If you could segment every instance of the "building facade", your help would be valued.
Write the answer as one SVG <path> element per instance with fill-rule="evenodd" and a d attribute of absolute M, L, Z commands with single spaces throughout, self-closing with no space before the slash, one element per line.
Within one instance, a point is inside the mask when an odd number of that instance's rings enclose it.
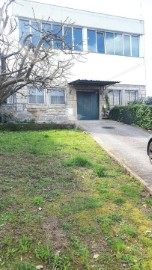
<path fill-rule="evenodd" d="M 8 98 L 7 103 L 1 107 L 1 111 L 8 113 L 12 113 L 16 119 L 23 120 L 34 120 L 38 122 L 74 122 L 77 120 L 98 120 L 102 119 L 104 110 L 106 105 L 105 97 L 108 96 L 110 107 L 117 105 L 125 105 L 138 99 L 145 97 L 145 75 L 144 52 L 144 22 L 140 20 L 114 16 L 103 14 L 39 3 L 26 0 L 19 0 L 17 5 L 15 2 L 12 6 L 12 14 L 15 16 L 18 23 L 18 28 L 16 34 L 17 38 L 21 42 L 22 36 L 32 33 L 32 40 L 33 44 L 38 42 L 38 35 L 34 30 L 39 24 L 39 28 L 47 27 L 55 32 L 62 26 L 62 34 L 67 33 L 65 38 L 68 45 L 75 51 L 84 54 L 83 61 L 75 61 L 67 77 L 67 81 L 62 83 L 57 87 L 50 87 L 46 89 L 39 90 L 33 87 L 26 87 L 20 92 Z M 67 27 L 63 24 L 69 18 L 72 24 Z M 51 46 L 57 49 L 56 44 L 52 42 Z M 51 18 L 48 24 L 47 18 Z"/>

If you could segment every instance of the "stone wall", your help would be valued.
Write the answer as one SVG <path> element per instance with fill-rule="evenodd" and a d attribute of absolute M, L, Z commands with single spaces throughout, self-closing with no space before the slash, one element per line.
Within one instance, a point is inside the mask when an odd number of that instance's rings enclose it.
<path fill-rule="evenodd" d="M 52 122 L 61 123 L 66 122 L 64 123 L 74 122 L 75 118 L 76 110 L 76 95 L 75 91 L 70 91 L 69 87 L 66 87 L 65 92 L 65 104 L 59 104 L 55 105 L 53 104 L 49 104 L 49 98 L 47 90 L 45 93 L 45 100 L 44 104 L 29 104 L 28 99 L 29 99 L 28 94 L 28 89 L 24 88 L 20 93 L 16 93 L 14 96 L 14 101 L 13 105 L 8 103 L 3 105 L 0 109 L 0 113 L 11 114 L 13 115 L 15 119 L 20 121 L 29 120 L 33 120 L 40 123 L 45 122 Z"/>
<path fill-rule="evenodd" d="M 46 90 L 45 97 L 45 104 L 29 104 L 28 101 L 29 97 L 28 96 L 28 89 L 24 88 L 21 92 L 14 95 L 14 104 L 6 104 L 0 107 L 0 113 L 12 114 L 15 119 L 20 121 L 29 120 L 33 120 L 40 123 L 44 122 L 49 123 L 49 122 L 64 123 L 74 123 L 77 119 L 77 98 L 76 91 L 79 90 L 87 91 L 98 90 L 99 92 L 99 119 L 102 120 L 102 110 L 105 103 L 105 94 L 110 90 L 122 90 L 122 105 L 125 105 L 125 90 L 137 90 L 139 97 L 146 97 L 145 91 L 145 87 L 143 86 L 123 85 L 120 84 L 116 85 L 110 86 L 106 88 L 102 87 L 83 87 L 79 87 L 76 89 L 71 86 L 66 86 L 65 91 L 65 104 L 59 104 L 55 105 L 49 103 L 49 96 Z"/>

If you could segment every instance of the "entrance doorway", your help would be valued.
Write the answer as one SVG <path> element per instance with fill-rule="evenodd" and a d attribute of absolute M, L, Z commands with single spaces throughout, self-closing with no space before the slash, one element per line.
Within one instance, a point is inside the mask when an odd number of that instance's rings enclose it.
<path fill-rule="evenodd" d="M 99 91 L 77 91 L 77 114 L 78 120 L 99 120 Z"/>

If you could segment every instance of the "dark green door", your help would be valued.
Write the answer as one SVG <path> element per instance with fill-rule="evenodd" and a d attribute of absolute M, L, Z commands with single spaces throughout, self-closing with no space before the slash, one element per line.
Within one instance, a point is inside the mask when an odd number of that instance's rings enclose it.
<path fill-rule="evenodd" d="M 78 120 L 98 120 L 99 118 L 99 92 L 97 91 L 88 92 L 86 91 L 77 91 L 77 110 Z"/>

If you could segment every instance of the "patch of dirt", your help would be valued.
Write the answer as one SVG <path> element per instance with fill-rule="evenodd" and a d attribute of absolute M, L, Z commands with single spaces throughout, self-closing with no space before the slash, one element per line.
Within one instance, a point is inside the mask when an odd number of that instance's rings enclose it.
<path fill-rule="evenodd" d="M 58 250 L 64 248 L 62 247 L 69 243 L 68 242 L 65 232 L 61 227 L 60 229 L 59 222 L 58 218 L 54 216 L 50 216 L 50 217 L 44 219 L 44 221 L 42 225 L 42 229 L 45 235 L 47 244 L 53 243 L 53 249 Z"/>
<path fill-rule="evenodd" d="M 57 184 L 47 184 L 44 188 L 44 190 L 53 190 L 57 188 L 58 188 Z"/>

